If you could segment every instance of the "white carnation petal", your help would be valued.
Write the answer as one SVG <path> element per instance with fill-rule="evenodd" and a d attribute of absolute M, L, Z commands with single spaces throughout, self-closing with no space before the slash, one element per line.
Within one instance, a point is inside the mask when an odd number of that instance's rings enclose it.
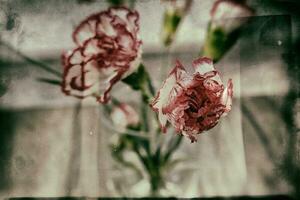
<path fill-rule="evenodd" d="M 82 55 L 81 54 L 80 49 L 78 49 L 74 51 L 70 58 L 70 61 L 69 62 L 73 65 L 80 64 L 83 60 L 84 59 Z"/>
<path fill-rule="evenodd" d="M 232 104 L 233 88 L 233 84 L 231 79 L 229 79 L 227 85 L 227 86 L 224 90 L 221 98 L 221 102 L 225 107 L 225 111 L 223 115 L 224 116 L 226 116 L 229 111 L 231 110 Z"/>
<path fill-rule="evenodd" d="M 210 72 L 214 70 L 215 70 L 212 60 L 206 57 L 203 57 L 199 59 L 193 61 L 193 65 L 195 72 L 200 74 L 203 75 L 208 72 Z"/>

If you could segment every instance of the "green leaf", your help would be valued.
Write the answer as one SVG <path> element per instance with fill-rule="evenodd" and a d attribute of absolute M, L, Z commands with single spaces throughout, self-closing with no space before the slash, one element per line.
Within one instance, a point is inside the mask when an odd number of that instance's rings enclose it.
<path fill-rule="evenodd" d="M 61 84 L 61 80 L 52 79 L 44 78 L 37 78 L 37 81 L 47 83 L 53 85 L 55 85 L 60 86 Z"/>

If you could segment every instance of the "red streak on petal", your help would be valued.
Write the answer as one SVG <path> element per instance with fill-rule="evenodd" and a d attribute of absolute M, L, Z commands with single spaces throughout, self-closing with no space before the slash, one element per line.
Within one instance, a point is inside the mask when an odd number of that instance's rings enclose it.
<path fill-rule="evenodd" d="M 121 80 L 126 73 L 132 67 L 132 62 L 136 60 L 141 47 L 142 41 L 138 38 L 139 24 L 139 15 L 136 11 L 132 11 L 124 7 L 120 7 L 116 8 L 112 8 L 89 16 L 76 27 L 72 35 L 74 42 L 78 47 L 73 50 L 71 54 L 62 54 L 62 63 L 64 67 L 62 90 L 65 94 L 74 96 L 80 98 L 91 96 L 96 97 L 97 100 L 102 103 L 107 103 L 109 99 L 109 93 L 115 83 Z M 82 61 L 76 64 L 70 62 L 75 53 L 81 52 L 80 53 Z M 89 82 L 87 73 L 97 73 L 92 75 L 94 83 L 90 85 L 86 85 L 86 82 Z M 85 69 L 91 62 L 93 62 L 93 64 L 96 69 L 92 71 L 88 71 Z M 78 67 L 80 65 L 80 72 L 76 72 L 77 68 L 71 72 L 76 74 L 70 74 L 70 70 L 74 67 Z M 117 73 L 112 78 L 108 78 L 114 74 L 102 74 L 104 70 L 106 72 Z M 92 87 L 96 84 L 104 84 L 108 82 L 108 86 Z M 106 87 L 104 91 L 97 91 L 98 88 L 102 88 Z M 120 15 L 120 11 L 125 14 L 125 19 Z M 95 81 L 97 76 L 99 77 L 99 82 Z"/>
<path fill-rule="evenodd" d="M 214 127 L 218 124 L 220 118 L 227 110 L 226 106 L 221 103 L 222 95 L 224 90 L 224 86 L 222 82 L 212 79 L 220 73 L 212 67 L 212 70 L 202 75 L 198 73 L 187 74 L 182 65 L 178 60 L 175 66 L 169 76 L 176 75 L 176 81 L 173 86 L 167 85 L 172 88 L 170 91 L 168 102 L 161 103 L 160 92 L 164 91 L 165 83 L 154 99 L 150 104 L 155 112 L 161 112 L 174 127 L 176 131 L 181 132 L 191 140 L 191 142 L 196 142 L 197 140 L 195 136 Z M 193 66 L 198 65 L 199 68 L 203 64 L 212 64 L 211 59 L 203 57 L 198 59 L 193 62 Z M 232 82 L 230 78 L 228 85 L 228 97 L 232 98 Z M 188 79 L 190 80 L 182 85 L 183 79 Z M 183 77 L 182 73 L 186 73 Z"/>

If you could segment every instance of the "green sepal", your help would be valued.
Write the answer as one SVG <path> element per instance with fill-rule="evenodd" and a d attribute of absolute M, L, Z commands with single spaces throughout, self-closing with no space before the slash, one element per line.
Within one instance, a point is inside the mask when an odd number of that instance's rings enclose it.
<path fill-rule="evenodd" d="M 206 56 L 210 58 L 215 62 L 219 61 L 223 56 L 233 45 L 237 40 L 239 35 L 240 30 L 236 30 L 230 33 L 226 33 L 221 27 L 213 28 L 212 29 L 210 24 L 208 28 L 207 34 L 202 53 L 201 54 L 202 56 Z"/>
<path fill-rule="evenodd" d="M 169 46 L 173 42 L 175 35 L 177 29 L 179 25 L 182 18 L 182 12 L 178 11 L 180 10 L 169 11 L 167 9 L 164 15 L 163 25 L 162 34 L 162 38 L 165 46 Z"/>
<path fill-rule="evenodd" d="M 107 0 L 107 1 L 111 6 L 116 7 L 123 6 L 127 7 L 131 9 L 133 9 L 135 4 L 135 0 Z"/>
<path fill-rule="evenodd" d="M 154 97 L 154 90 L 151 83 L 150 77 L 143 64 L 140 64 L 136 72 L 133 73 L 127 77 L 122 80 L 125 83 L 130 86 L 133 90 L 137 90 L 141 91 L 143 97 L 145 101 L 149 101 L 149 100 L 153 95 Z"/>
<path fill-rule="evenodd" d="M 120 6 L 124 4 L 124 0 L 107 0 L 107 2 L 113 6 Z"/>

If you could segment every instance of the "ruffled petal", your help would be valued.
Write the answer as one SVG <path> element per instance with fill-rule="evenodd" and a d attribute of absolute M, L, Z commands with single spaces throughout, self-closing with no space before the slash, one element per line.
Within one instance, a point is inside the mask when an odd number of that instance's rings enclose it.
<path fill-rule="evenodd" d="M 173 96 L 174 91 L 174 87 L 182 78 L 186 72 L 182 65 L 178 60 L 176 63 L 176 67 L 171 71 L 168 77 L 164 82 L 158 93 L 150 104 L 154 111 L 158 113 L 158 117 L 162 128 L 165 132 L 166 131 L 165 127 L 167 122 L 167 117 L 165 116 L 164 109 L 168 104 L 168 103 Z"/>
<path fill-rule="evenodd" d="M 163 112 L 163 108 L 168 102 L 170 93 L 173 88 L 174 84 L 176 83 L 176 79 L 175 74 L 171 73 L 169 77 L 164 81 L 163 85 L 157 94 L 154 99 L 150 104 L 154 111 L 158 113 L 158 117 L 162 128 L 164 131 L 164 132 L 166 131 L 165 126 L 166 128 L 167 118 Z"/>
<path fill-rule="evenodd" d="M 192 64 L 196 73 L 199 73 L 200 75 L 204 75 L 204 74 L 215 70 L 214 66 L 213 65 L 213 61 L 209 58 L 205 57 L 201 57 L 201 58 L 194 60 Z"/>
<path fill-rule="evenodd" d="M 98 74 L 98 71 L 96 67 L 96 63 L 89 61 L 85 62 L 80 50 L 82 49 L 78 48 L 73 51 L 73 52 L 66 55 L 64 55 L 64 71 L 63 76 L 62 91 L 66 94 L 75 96 L 79 98 L 83 98 L 87 96 L 92 95 L 95 90 L 95 85 L 98 81 L 98 80 L 94 78 L 95 74 Z"/>
<path fill-rule="evenodd" d="M 122 79 L 134 72 L 139 66 L 141 59 L 141 41 L 138 34 L 139 28 L 138 22 L 139 16 L 136 11 L 132 11 L 126 8 L 111 8 L 106 11 L 94 14 L 88 17 L 77 26 L 74 31 L 72 36 L 74 41 L 78 47 L 72 52 L 63 55 L 64 75 L 64 80 L 62 86 L 62 90 L 68 95 L 72 95 L 81 98 L 89 96 L 93 96 L 101 103 L 106 103 L 109 99 L 109 93 L 114 85 Z"/>
<path fill-rule="evenodd" d="M 232 105 L 233 90 L 233 86 L 232 79 L 229 79 L 227 85 L 228 86 L 224 89 L 221 99 L 221 103 L 225 106 L 225 110 L 223 116 L 226 116 L 231 109 Z"/>
<path fill-rule="evenodd" d="M 82 46 L 85 41 L 96 36 L 96 24 L 98 20 L 97 17 L 97 15 L 92 15 L 82 22 L 77 27 L 74 31 L 72 37 L 73 37 L 73 41 L 79 46 Z"/>
<path fill-rule="evenodd" d="M 213 61 L 209 58 L 205 57 L 201 57 L 201 58 L 194 60 L 192 64 L 194 68 L 196 75 L 197 73 L 200 74 L 204 79 L 208 79 L 208 78 L 213 80 L 220 84 L 222 84 L 221 78 L 220 77 L 218 71 L 216 71 L 215 66 L 214 68 Z"/>
<path fill-rule="evenodd" d="M 219 73 L 214 67 L 211 59 L 203 57 L 193 61 L 194 73 L 187 73 L 183 65 L 178 60 L 174 68 L 164 82 L 162 87 L 159 91 L 155 98 L 151 103 L 152 107 L 157 114 L 163 129 L 168 121 L 175 129 L 179 133 L 181 133 L 187 137 L 193 142 L 197 140 L 196 135 L 208 130 L 217 125 L 221 116 L 230 111 L 232 102 L 232 89 L 233 85 L 231 79 L 228 82 L 227 88 L 225 90 L 219 75 Z"/>

